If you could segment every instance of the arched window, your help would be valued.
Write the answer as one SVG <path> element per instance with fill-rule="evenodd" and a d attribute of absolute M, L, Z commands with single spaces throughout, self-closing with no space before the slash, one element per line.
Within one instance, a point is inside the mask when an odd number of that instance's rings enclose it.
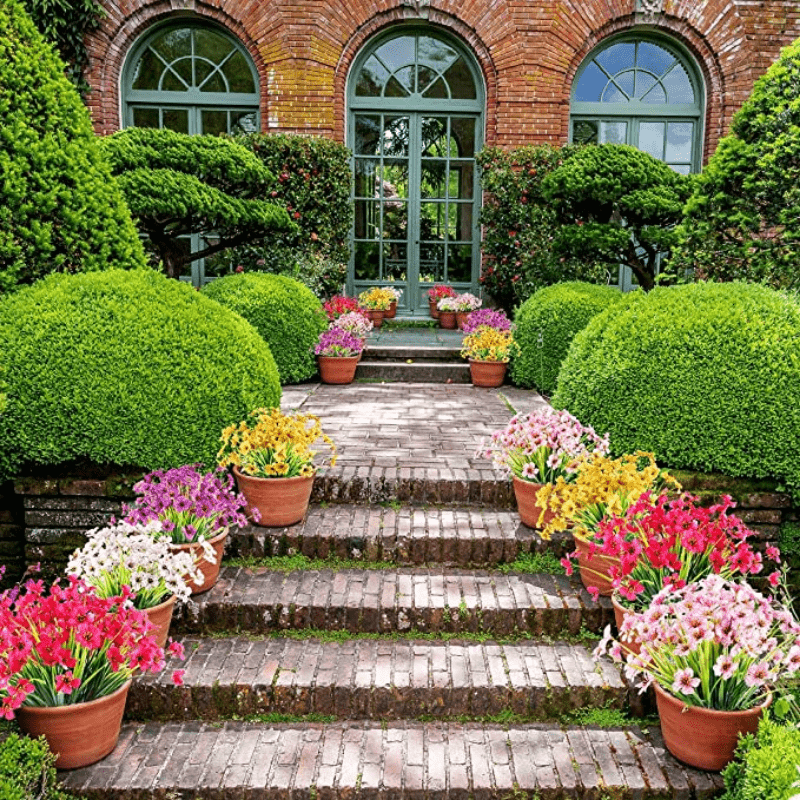
<path fill-rule="evenodd" d="M 604 43 L 587 58 L 578 70 L 572 91 L 570 137 L 574 143 L 627 143 L 658 158 L 680 173 L 686 174 L 699 170 L 702 147 L 702 116 L 704 100 L 703 84 L 695 65 L 675 46 L 666 42 L 638 37 L 622 37 Z"/>
<path fill-rule="evenodd" d="M 133 49 L 127 62 L 123 83 L 124 126 L 168 128 L 183 133 L 255 132 L 259 130 L 259 97 L 257 75 L 252 61 L 242 45 L 231 35 L 214 25 L 184 23 L 162 27 L 145 36 Z"/>

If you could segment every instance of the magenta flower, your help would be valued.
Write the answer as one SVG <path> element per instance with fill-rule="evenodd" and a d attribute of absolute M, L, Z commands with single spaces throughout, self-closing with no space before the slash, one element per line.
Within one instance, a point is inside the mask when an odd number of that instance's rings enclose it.
<path fill-rule="evenodd" d="M 512 324 L 506 315 L 504 311 L 485 308 L 481 308 L 471 312 L 468 316 L 463 326 L 463 332 L 467 334 L 475 332 L 481 325 L 502 331 L 511 330 Z"/>
<path fill-rule="evenodd" d="M 364 345 L 363 339 L 357 337 L 348 331 L 337 327 L 332 327 L 320 334 L 318 342 L 314 349 L 316 355 L 328 357 L 353 357 L 359 355 L 363 349 Z"/>

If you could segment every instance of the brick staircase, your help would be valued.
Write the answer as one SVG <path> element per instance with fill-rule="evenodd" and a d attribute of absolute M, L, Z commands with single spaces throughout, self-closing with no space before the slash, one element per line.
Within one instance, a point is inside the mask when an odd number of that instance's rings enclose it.
<path fill-rule="evenodd" d="M 472 462 L 463 464 L 463 481 L 457 459 L 439 458 L 439 468 L 369 463 L 359 485 L 354 446 L 343 435 L 345 464 L 326 479 L 345 502 L 314 504 L 303 523 L 283 529 L 246 528 L 231 537 L 229 557 L 217 586 L 181 611 L 172 630 L 186 645 L 186 662 L 171 661 L 165 675 L 139 677 L 132 687 L 119 747 L 95 766 L 62 774 L 67 788 L 88 799 L 199 798 L 206 800 L 397 800 L 401 798 L 638 800 L 646 798 L 706 798 L 719 793 L 721 778 L 681 766 L 665 750 L 656 725 L 582 726 L 580 708 L 620 709 L 636 715 L 650 710 L 612 664 L 593 664 L 590 638 L 613 619 L 609 600 L 595 604 L 576 579 L 556 574 L 531 574 L 509 568 L 509 563 L 526 554 L 562 553 L 569 543 L 561 537 L 545 544 L 519 522 L 516 513 L 490 499 L 506 497 L 506 483 L 473 475 L 478 494 L 469 491 Z M 292 398 L 336 426 L 339 413 L 358 419 L 359 409 L 346 408 L 346 388 L 305 401 L 299 389 Z M 348 559 L 281 570 L 259 564 L 260 557 L 299 555 L 312 559 Z M 491 426 L 508 413 L 494 395 L 484 394 L 475 409 Z M 396 389 L 369 412 L 391 429 L 390 410 L 400 403 Z M 433 433 L 413 419 L 406 444 L 410 452 Z M 389 487 L 402 490 L 404 501 L 381 505 L 374 498 Z M 168 673 L 178 665 L 186 669 L 183 687 L 171 686 Z M 447 393 L 437 405 L 433 417 L 446 415 Z M 381 469 L 381 483 L 369 480 L 369 470 Z"/>

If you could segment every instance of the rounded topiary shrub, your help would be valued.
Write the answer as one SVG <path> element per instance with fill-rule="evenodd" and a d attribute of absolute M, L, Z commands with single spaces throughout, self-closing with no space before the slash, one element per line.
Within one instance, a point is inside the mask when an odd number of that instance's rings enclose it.
<path fill-rule="evenodd" d="M 299 282 L 286 276 L 258 273 L 239 273 L 218 279 L 206 285 L 202 291 L 205 295 L 239 314 L 253 325 L 270 347 L 276 362 L 282 384 L 296 383 L 310 378 L 316 371 L 316 362 L 312 350 L 321 332 L 328 327 L 321 303 L 309 289 Z"/>
<path fill-rule="evenodd" d="M 641 449 L 654 452 L 659 463 L 674 468 L 700 469 L 741 477 L 776 478 L 800 493 L 799 427 L 800 422 L 800 305 L 796 300 L 763 286 L 736 282 L 727 284 L 698 284 L 656 289 L 648 294 L 639 294 L 595 317 L 575 339 L 562 366 L 553 403 L 601 431 L 609 431 L 613 452 L 620 454 Z"/>
<path fill-rule="evenodd" d="M 558 284 L 540 289 L 521 305 L 515 314 L 516 338 L 520 348 L 519 356 L 512 363 L 511 372 L 514 383 L 525 388 L 535 388 L 544 394 L 551 395 L 555 389 L 558 372 L 575 335 L 584 328 L 593 317 L 621 299 L 622 295 L 616 288 L 573 281 Z"/>
<path fill-rule="evenodd" d="M 214 464 L 222 428 L 239 421 L 254 407 L 279 405 L 281 394 L 277 370 L 267 345 L 243 319 L 195 292 L 191 287 L 150 270 L 112 271 L 69 276 L 53 275 L 6 298 L 0 305 L 0 366 L 6 385 L 7 407 L 0 417 L 0 474 L 15 474 L 21 466 L 55 465 L 76 460 L 145 468 L 167 468 L 197 461 Z"/>

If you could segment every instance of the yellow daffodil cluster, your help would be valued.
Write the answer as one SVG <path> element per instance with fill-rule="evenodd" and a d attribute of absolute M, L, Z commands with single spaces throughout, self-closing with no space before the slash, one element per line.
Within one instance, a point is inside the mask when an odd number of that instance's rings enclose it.
<path fill-rule="evenodd" d="M 466 336 L 462 343 L 461 357 L 474 360 L 500 362 L 508 362 L 512 355 L 519 354 L 519 347 L 514 340 L 512 330 L 498 330 L 489 326 L 481 325 L 472 333 Z"/>
<path fill-rule="evenodd" d="M 222 445 L 216 458 L 221 467 L 233 466 L 243 473 L 257 477 L 293 477 L 314 475 L 319 465 L 313 463 L 316 452 L 311 447 L 319 438 L 330 448 L 331 454 L 330 466 L 334 466 L 336 461 L 336 448 L 330 437 L 323 433 L 319 419 L 313 415 L 304 415 L 297 413 L 284 415 L 279 409 L 258 408 L 251 412 L 246 420 L 223 429 L 221 437 Z"/>
<path fill-rule="evenodd" d="M 577 472 L 566 479 L 559 477 L 555 483 L 545 484 L 537 494 L 537 503 L 542 511 L 539 522 L 544 522 L 544 511 L 549 510 L 555 515 L 542 531 L 542 538 L 549 539 L 553 532 L 565 530 L 569 525 L 574 525 L 573 533 L 576 538 L 591 539 L 603 517 L 611 514 L 620 515 L 646 491 L 651 490 L 656 493 L 664 489 L 680 490 L 680 485 L 674 478 L 657 466 L 653 453 L 638 451 L 615 459 L 594 452 L 584 457 L 577 463 Z"/>
<path fill-rule="evenodd" d="M 387 288 L 375 287 L 359 294 L 359 303 L 361 307 L 370 310 L 389 310 L 391 303 L 397 299 L 394 290 Z"/>

